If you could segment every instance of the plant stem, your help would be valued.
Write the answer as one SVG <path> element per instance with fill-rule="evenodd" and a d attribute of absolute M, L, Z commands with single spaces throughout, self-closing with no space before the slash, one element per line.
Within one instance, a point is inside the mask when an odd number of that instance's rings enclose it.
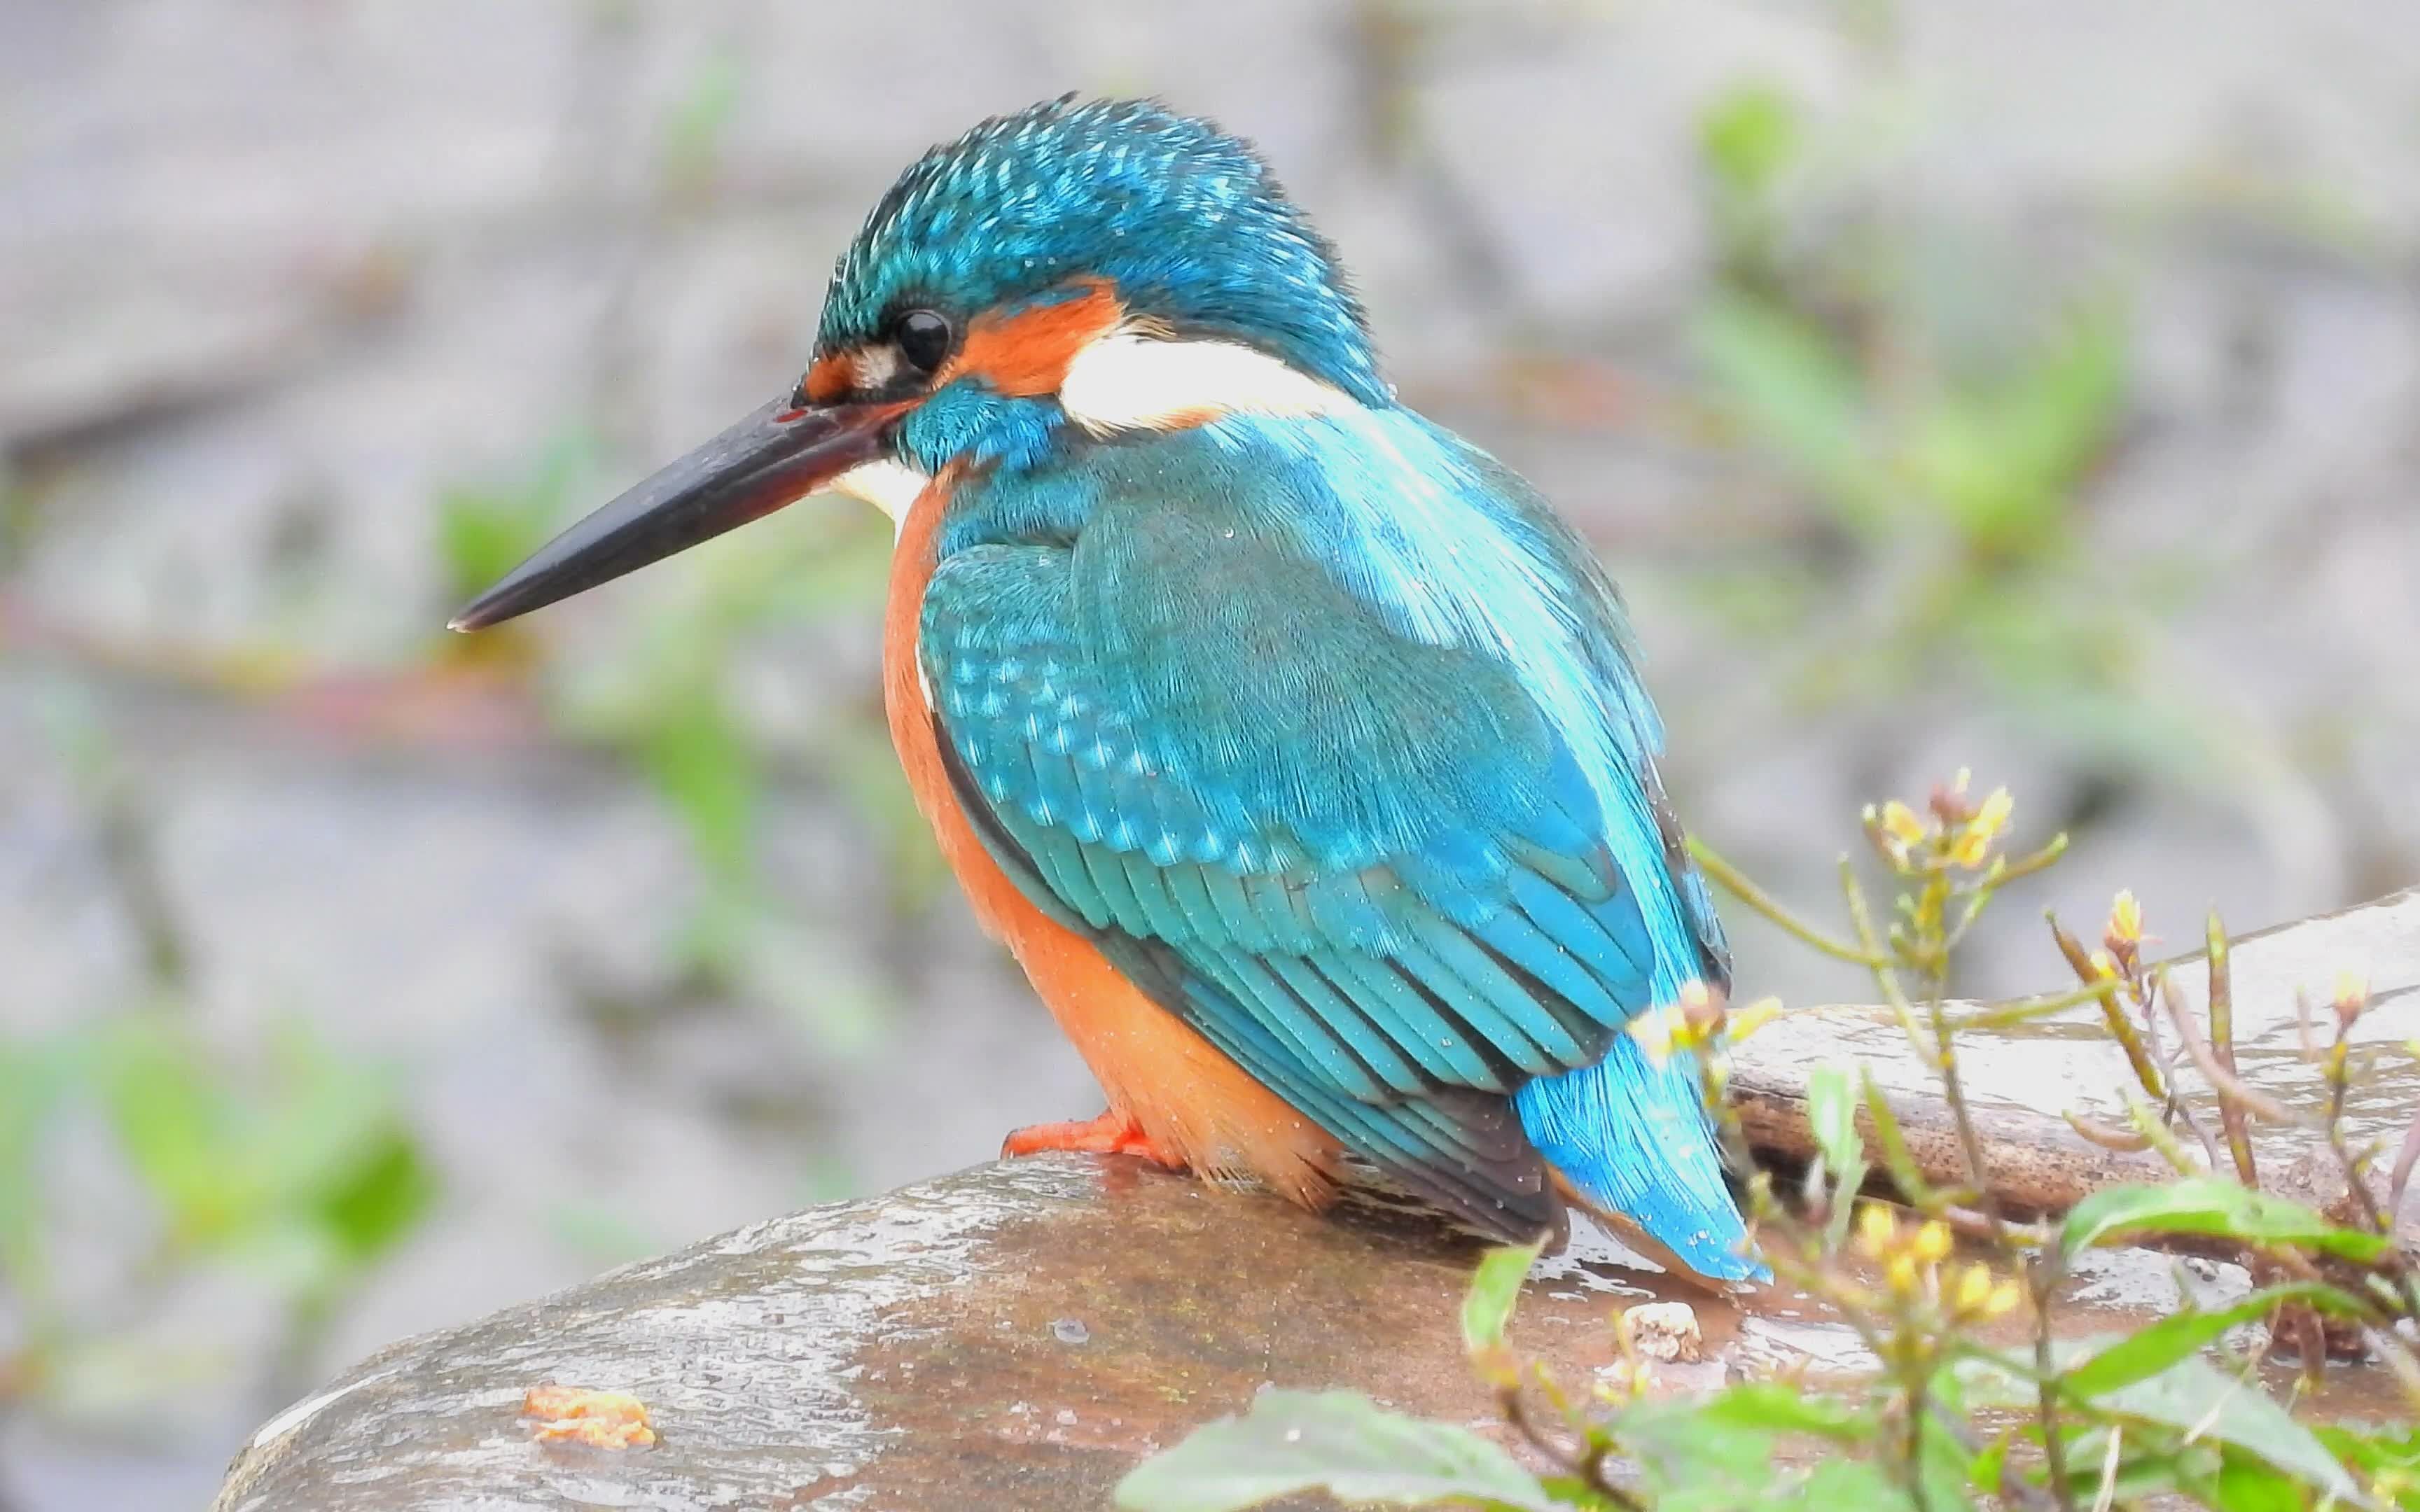
<path fill-rule="evenodd" d="M 2113 1038 L 2118 1041 L 2139 1084 L 2153 1101 L 2164 1101 L 2169 1094 L 2141 1039 L 2118 1002 L 2117 979 L 2103 977 L 2087 949 L 2059 924 L 2055 915 L 2044 915 L 2059 950 L 2102 1007 L 2104 1022 Z"/>
<path fill-rule="evenodd" d="M 2238 1073 L 2234 1039 L 2230 943 L 2217 911 L 2210 912 L 2206 925 L 2208 1007 L 2213 1057 L 2231 1077 Z M 2232 1098 L 2220 1095 L 2220 1116 L 2225 1137 L 2239 1178 L 2243 1186 L 2258 1191 L 2258 1177 L 2243 1107 Z M 2161 993 L 2167 994 L 2167 980 L 2164 974 L 2159 980 Z"/>
<path fill-rule="evenodd" d="M 1879 956 L 1834 939 L 1799 918 L 1696 837 L 1691 835 L 1685 841 L 1688 853 L 1703 872 L 1744 903 L 1806 945 L 1828 956 L 1872 970 L 1885 964 Z"/>

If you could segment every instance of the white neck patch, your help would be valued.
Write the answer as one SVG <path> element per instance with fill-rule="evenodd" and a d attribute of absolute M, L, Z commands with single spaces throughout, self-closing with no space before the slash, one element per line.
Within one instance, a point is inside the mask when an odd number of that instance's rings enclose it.
<path fill-rule="evenodd" d="M 894 537 L 902 531 L 915 501 L 932 481 L 928 475 L 893 459 L 884 458 L 861 464 L 830 480 L 826 487 L 876 505 L 894 521 Z"/>
<path fill-rule="evenodd" d="M 1238 412 L 1281 415 L 1329 414 L 1359 409 L 1357 402 L 1339 389 L 1297 371 L 1278 358 L 1239 343 L 1218 340 L 1164 340 L 1125 330 L 1113 330 L 1086 344 L 1070 361 L 1057 396 L 1070 417 L 1094 435 L 1134 429 L 1169 429 Z"/>

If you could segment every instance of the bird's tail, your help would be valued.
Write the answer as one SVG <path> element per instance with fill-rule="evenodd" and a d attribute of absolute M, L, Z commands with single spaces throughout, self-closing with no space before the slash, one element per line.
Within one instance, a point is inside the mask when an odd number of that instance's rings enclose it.
<path fill-rule="evenodd" d="M 1524 1129 L 1579 1206 L 1612 1222 L 1619 1237 L 1634 1242 L 1644 1231 L 1650 1258 L 1681 1265 L 1712 1281 L 1769 1280 L 1771 1273 L 1754 1255 L 1725 1173 L 1693 1058 L 1677 1051 L 1658 1064 L 1628 1034 L 1622 1034 L 1603 1060 L 1576 1071 L 1530 1082 L 1516 1096 Z"/>

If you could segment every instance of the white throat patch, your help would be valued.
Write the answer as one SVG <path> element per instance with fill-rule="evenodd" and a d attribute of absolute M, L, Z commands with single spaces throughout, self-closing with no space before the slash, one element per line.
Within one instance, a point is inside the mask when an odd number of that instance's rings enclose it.
<path fill-rule="evenodd" d="M 872 503 L 894 520 L 894 536 L 902 531 L 916 500 L 932 480 L 928 475 L 889 457 L 862 463 L 830 480 L 827 488 Z"/>
<path fill-rule="evenodd" d="M 1281 360 L 1242 344 L 1218 340 L 1165 340 L 1122 329 L 1109 332 L 1082 347 L 1070 361 L 1057 396 L 1070 417 L 1094 435 L 1131 429 L 1165 429 L 1199 424 L 1232 412 L 1309 416 L 1358 409 L 1353 397 L 1288 365 Z"/>

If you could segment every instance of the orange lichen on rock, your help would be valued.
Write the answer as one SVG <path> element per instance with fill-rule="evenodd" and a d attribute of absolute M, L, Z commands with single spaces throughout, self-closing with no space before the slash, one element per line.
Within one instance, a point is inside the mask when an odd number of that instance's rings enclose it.
<path fill-rule="evenodd" d="M 657 1441 L 644 1403 L 630 1394 L 549 1383 L 531 1388 L 525 1396 L 521 1415 L 540 1420 L 534 1432 L 535 1441 L 545 1443 L 575 1443 L 597 1448 L 615 1450 L 652 1446 Z"/>

